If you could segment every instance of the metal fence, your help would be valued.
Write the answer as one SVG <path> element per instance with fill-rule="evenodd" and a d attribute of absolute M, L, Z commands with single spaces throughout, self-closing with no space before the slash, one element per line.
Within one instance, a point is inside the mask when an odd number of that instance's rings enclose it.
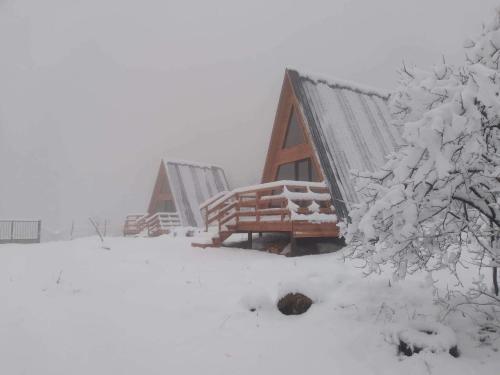
<path fill-rule="evenodd" d="M 41 227 L 41 220 L 0 220 L 0 244 L 5 243 L 40 243 Z"/>

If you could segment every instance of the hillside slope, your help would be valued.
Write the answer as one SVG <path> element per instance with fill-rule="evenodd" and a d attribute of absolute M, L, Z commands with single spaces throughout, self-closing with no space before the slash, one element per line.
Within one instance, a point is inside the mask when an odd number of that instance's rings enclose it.
<path fill-rule="evenodd" d="M 3 302 L 0 311 L 0 374 L 86 374 L 302 374 L 306 373 L 323 374 L 496 374 L 500 368 L 500 343 L 479 346 L 477 330 L 469 320 L 456 318 L 450 323 L 457 333 L 461 357 L 456 359 L 447 354 L 421 354 L 410 357 L 398 357 L 396 347 L 386 339 L 394 325 L 406 324 L 409 319 L 434 317 L 439 312 L 432 302 L 432 290 L 422 277 L 390 285 L 387 276 L 363 278 L 360 269 L 343 262 L 341 253 L 291 258 L 255 251 L 235 249 L 193 249 L 189 238 L 163 236 L 159 238 L 109 238 L 110 251 L 102 249 L 97 238 L 32 245 L 0 245 L 0 295 Z M 275 307 L 276 300 L 288 291 L 300 291 L 310 296 L 315 302 L 308 312 L 299 316 L 284 316 Z"/>

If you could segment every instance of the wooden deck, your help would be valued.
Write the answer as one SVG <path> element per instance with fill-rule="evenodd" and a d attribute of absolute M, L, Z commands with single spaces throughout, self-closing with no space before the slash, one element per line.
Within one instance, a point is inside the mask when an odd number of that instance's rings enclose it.
<path fill-rule="evenodd" d="M 336 222 L 336 218 L 329 191 L 323 183 L 295 181 L 278 181 L 250 187 L 237 189 L 231 192 L 216 196 L 203 204 L 200 208 L 205 219 L 206 231 L 211 226 L 217 227 L 217 232 L 211 243 L 192 243 L 197 247 L 220 247 L 224 241 L 234 233 L 253 233 L 282 232 L 289 233 L 291 238 L 313 238 L 338 237 L 339 231 Z"/>
<path fill-rule="evenodd" d="M 125 222 L 123 232 L 124 236 L 132 236 L 144 233 L 151 237 L 156 237 L 160 235 L 169 233 L 172 227 L 180 226 L 180 219 L 178 213 L 174 212 L 159 212 L 151 215 L 147 214 L 132 214 L 127 216 Z"/>

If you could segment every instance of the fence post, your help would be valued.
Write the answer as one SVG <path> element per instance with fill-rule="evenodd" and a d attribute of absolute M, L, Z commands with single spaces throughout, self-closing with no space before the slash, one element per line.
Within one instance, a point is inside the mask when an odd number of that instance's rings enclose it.
<path fill-rule="evenodd" d="M 13 236 L 14 228 L 14 221 L 11 221 L 10 239 L 11 241 L 12 242 L 14 238 Z"/>
<path fill-rule="evenodd" d="M 37 236 L 37 240 L 39 244 L 41 241 L 41 220 L 38 221 Z"/>

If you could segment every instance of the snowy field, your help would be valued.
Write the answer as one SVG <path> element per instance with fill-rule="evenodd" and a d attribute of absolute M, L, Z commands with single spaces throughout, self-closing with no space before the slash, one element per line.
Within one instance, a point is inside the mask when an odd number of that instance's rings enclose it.
<path fill-rule="evenodd" d="M 397 325 L 406 324 L 409 319 L 437 316 L 438 308 L 432 305 L 432 292 L 424 276 L 389 286 L 388 276 L 362 278 L 360 270 L 342 260 L 341 253 L 293 258 L 242 249 L 199 249 L 189 247 L 191 239 L 165 236 L 158 238 L 108 238 L 109 251 L 101 248 L 97 238 L 32 245 L 0 245 L 0 294 L 2 301 L 0 312 L 0 374 L 65 374 L 232 374 L 406 374 L 500 374 L 500 343 L 480 345 L 477 329 L 469 320 L 456 317 L 448 323 L 456 330 L 461 357 L 457 359 L 447 354 L 422 353 L 411 357 L 399 357 L 395 346 L 388 339 L 388 333 Z M 316 301 L 307 313 L 299 316 L 284 316 L 274 307 L 278 297 L 290 291 L 302 291 Z"/>

